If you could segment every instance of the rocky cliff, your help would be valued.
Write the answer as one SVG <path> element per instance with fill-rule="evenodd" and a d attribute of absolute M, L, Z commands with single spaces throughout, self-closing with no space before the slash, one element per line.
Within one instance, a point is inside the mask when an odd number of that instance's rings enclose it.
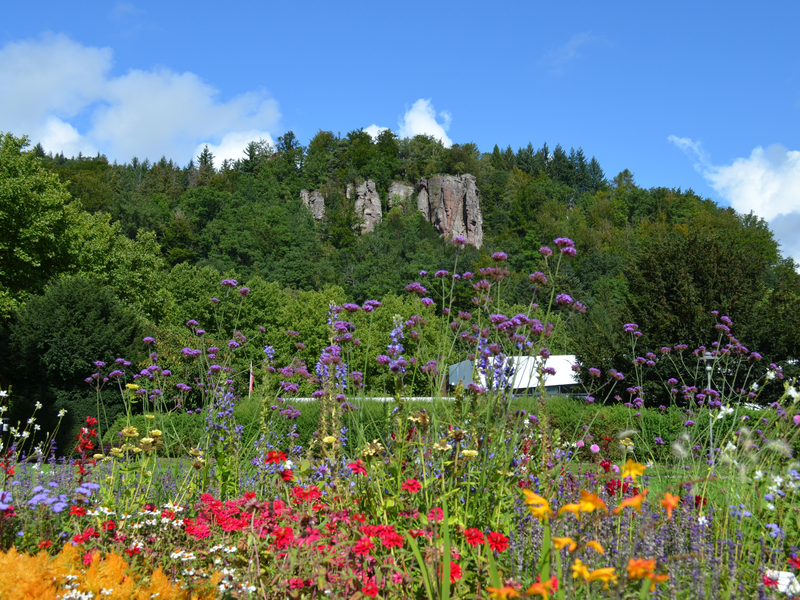
<path fill-rule="evenodd" d="M 393 207 L 395 203 L 399 203 L 409 199 L 413 195 L 414 189 L 411 185 L 401 181 L 395 181 L 390 186 L 388 192 L 388 206 L 389 208 Z"/>
<path fill-rule="evenodd" d="M 354 188 L 352 184 L 348 184 L 346 191 L 346 196 L 349 200 L 355 193 L 355 202 L 354 209 L 356 214 L 361 220 L 361 233 L 370 232 L 374 230 L 376 224 L 380 222 L 382 217 L 382 210 L 380 198 L 374 180 L 369 179 Z"/>
<path fill-rule="evenodd" d="M 419 180 L 416 187 L 417 194 L 417 207 L 442 235 L 447 237 L 462 236 L 471 244 L 479 248 L 483 245 L 482 216 L 475 176 L 467 174 L 456 176 L 438 176 Z"/>
<path fill-rule="evenodd" d="M 304 205 L 311 211 L 312 215 L 315 220 L 321 220 L 325 214 L 325 200 L 322 194 L 319 190 L 310 191 L 303 188 L 300 192 L 300 197 Z"/>

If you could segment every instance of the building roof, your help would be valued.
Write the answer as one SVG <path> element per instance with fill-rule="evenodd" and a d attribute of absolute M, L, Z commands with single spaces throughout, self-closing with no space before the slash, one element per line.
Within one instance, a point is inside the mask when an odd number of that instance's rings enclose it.
<path fill-rule="evenodd" d="M 573 385 L 581 383 L 571 366 L 578 364 L 575 355 L 554 355 L 545 360 L 544 367 L 555 369 L 555 375 L 545 375 L 544 382 L 545 387 Z M 507 360 L 516 367 L 512 378 L 512 390 L 539 388 L 539 376 L 537 365 L 542 359 L 527 357 L 512 357 Z M 454 386 L 463 381 L 465 385 L 472 381 L 473 361 L 464 361 L 451 366 L 449 370 L 449 385 Z M 480 374 L 480 384 L 485 385 L 484 377 Z"/>

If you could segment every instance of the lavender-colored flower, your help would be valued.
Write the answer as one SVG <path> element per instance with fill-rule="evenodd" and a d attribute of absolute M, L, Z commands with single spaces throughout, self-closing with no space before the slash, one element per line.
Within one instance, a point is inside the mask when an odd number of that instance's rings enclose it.
<path fill-rule="evenodd" d="M 590 447 L 590 451 L 594 454 L 596 454 L 600 452 L 600 447 L 596 444 L 592 444 Z"/>
<path fill-rule="evenodd" d="M 430 298 L 425 297 L 421 299 L 422 304 L 427 307 L 428 306 L 430 306 L 434 304 L 434 301 Z"/>
<path fill-rule="evenodd" d="M 175 387 L 180 390 L 186 392 L 190 391 L 191 390 L 190 386 L 184 383 L 177 383 Z"/>
<path fill-rule="evenodd" d="M 792 420 L 796 426 L 800 426 L 800 414 L 798 414 L 794 416 Z"/>
<path fill-rule="evenodd" d="M 566 294 L 559 294 L 556 298 L 556 305 L 563 306 L 567 306 L 571 305 L 574 301 L 570 295 Z"/>
<path fill-rule="evenodd" d="M 427 289 L 418 282 L 413 282 L 405 287 L 406 291 L 410 293 L 417 293 L 423 296 L 427 294 Z"/>
<path fill-rule="evenodd" d="M 495 262 L 501 262 L 507 260 L 507 254 L 503 252 L 497 252 L 493 253 L 492 258 Z"/>
<path fill-rule="evenodd" d="M 684 424 L 684 427 L 690 427 L 694 425 L 695 425 L 695 421 L 691 420 L 687 420 Z"/>
<path fill-rule="evenodd" d="M 225 287 L 227 287 L 234 288 L 237 284 L 237 280 L 233 279 L 226 279 L 221 281 L 221 285 Z"/>
<path fill-rule="evenodd" d="M 246 297 L 250 292 L 249 288 L 245 287 L 241 287 L 243 288 L 239 288 L 238 292 L 241 297 Z"/>
<path fill-rule="evenodd" d="M 463 247 L 467 242 L 466 238 L 462 236 L 456 236 L 452 238 L 451 243 L 454 245 Z"/>
<path fill-rule="evenodd" d="M 542 256 L 548 257 L 552 256 L 553 252 L 551 251 L 553 250 L 548 247 L 544 246 L 545 247 L 541 247 L 539 251 Z"/>
<path fill-rule="evenodd" d="M 215 297 L 213 297 L 209 300 L 214 304 L 217 304 L 219 301 L 220 300 Z"/>
<path fill-rule="evenodd" d="M 555 245 L 560 248 L 570 247 L 574 246 L 574 241 L 569 238 L 559 237 L 554 240 Z"/>
<path fill-rule="evenodd" d="M 566 255 L 571 257 L 575 257 L 577 254 L 577 250 L 573 247 L 569 246 L 571 247 L 566 247 L 561 249 L 561 254 Z"/>
<path fill-rule="evenodd" d="M 376 359 L 376 361 L 381 365 L 385 365 L 392 361 L 391 360 L 389 356 L 383 355 L 379 355 Z"/>
<path fill-rule="evenodd" d="M 625 380 L 624 379 L 624 375 L 620 372 L 619 372 L 614 369 L 610 369 L 609 371 L 609 375 L 613 378 L 619 381 Z"/>
<path fill-rule="evenodd" d="M 585 400 L 587 404 L 591 404 L 595 402 L 595 398 L 592 396 L 587 396 Z"/>
<path fill-rule="evenodd" d="M 594 367 L 593 367 L 589 369 L 589 372 L 590 376 L 597 378 L 601 376 L 601 370 Z"/>
<path fill-rule="evenodd" d="M 471 272 L 467 271 L 468 272 L 463 273 L 462 278 L 468 280 L 473 278 L 474 276 L 475 275 Z"/>
<path fill-rule="evenodd" d="M 628 323 L 623 326 L 623 331 L 631 333 L 637 330 L 639 326 L 637 324 L 633 323 Z"/>
<path fill-rule="evenodd" d="M 144 337 L 142 341 L 146 344 L 153 344 L 155 343 L 155 339 L 153 337 L 149 336 L 145 337 Z"/>
<path fill-rule="evenodd" d="M 445 270 L 438 270 L 434 275 L 434 277 L 438 278 L 442 278 L 447 276 L 448 274 L 449 276 L 449 272 Z"/>

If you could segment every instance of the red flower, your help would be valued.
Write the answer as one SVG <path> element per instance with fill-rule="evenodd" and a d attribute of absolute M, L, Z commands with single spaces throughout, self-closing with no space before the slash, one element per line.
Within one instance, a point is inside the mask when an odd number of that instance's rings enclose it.
<path fill-rule="evenodd" d="M 438 522 L 443 520 L 443 511 L 441 507 L 436 507 L 433 509 L 427 514 L 428 521 Z"/>
<path fill-rule="evenodd" d="M 137 547 L 129 549 L 125 549 L 124 551 L 129 557 L 133 557 L 133 556 L 141 553 L 141 549 Z"/>
<path fill-rule="evenodd" d="M 294 480 L 293 471 L 289 469 L 285 469 L 279 472 L 281 477 L 284 482 L 290 482 Z"/>
<path fill-rule="evenodd" d="M 374 598 L 378 593 L 379 589 L 376 585 L 372 583 L 367 583 L 369 584 L 364 585 L 361 590 L 364 595 Z"/>
<path fill-rule="evenodd" d="M 277 451 L 270 451 L 267 455 L 265 462 L 267 464 L 276 464 L 287 461 L 287 456 L 285 453 Z"/>
<path fill-rule="evenodd" d="M 467 543 L 474 547 L 485 542 L 484 534 L 479 530 L 475 528 L 469 528 L 464 531 L 463 535 L 465 536 Z"/>
<path fill-rule="evenodd" d="M 87 512 L 85 508 L 77 506 L 72 506 L 70 509 L 70 513 L 68 513 L 72 516 L 85 516 Z"/>
<path fill-rule="evenodd" d="M 496 552 L 501 553 L 505 551 L 509 546 L 509 538 L 501 533 L 497 532 L 492 532 L 487 535 L 488 539 L 487 542 L 491 549 Z"/>
<path fill-rule="evenodd" d="M 363 523 L 366 521 L 366 516 L 361 513 L 356 513 L 352 515 L 352 518 L 357 521 Z"/>
<path fill-rule="evenodd" d="M 777 579 L 773 579 L 766 574 L 764 574 L 762 580 L 763 585 L 767 587 L 768 588 L 773 587 L 777 587 L 779 583 Z"/>
<path fill-rule="evenodd" d="M 414 538 L 419 537 L 425 534 L 425 531 L 422 529 L 412 529 L 410 530 L 409 531 L 409 535 L 410 535 Z"/>
<path fill-rule="evenodd" d="M 37 544 L 40 549 L 49 549 L 52 545 L 52 541 L 48 540 L 42 540 Z"/>
<path fill-rule="evenodd" d="M 356 475 L 366 475 L 367 471 L 364 467 L 361 459 L 354 462 L 349 464 L 348 466 L 352 471 Z"/>
<path fill-rule="evenodd" d="M 419 492 L 422 488 L 422 486 L 418 480 L 412 478 L 408 478 L 401 486 L 402 489 L 410 493 L 415 494 Z"/>
<path fill-rule="evenodd" d="M 450 566 L 450 582 L 454 583 L 462 578 L 462 571 L 460 566 L 456 563 L 451 561 Z M 439 576 L 442 577 L 442 571 L 443 567 L 440 565 L 439 572 Z"/>
<path fill-rule="evenodd" d="M 380 538 L 384 546 L 389 547 L 402 547 L 404 540 L 403 536 L 395 532 L 393 532 L 383 536 Z"/>
<path fill-rule="evenodd" d="M 797 569 L 800 569 L 800 555 L 788 559 L 788 564 L 793 567 Z"/>
<path fill-rule="evenodd" d="M 357 542 L 354 548 L 355 554 L 364 556 L 369 554 L 374 547 L 374 543 L 368 537 L 364 537 Z"/>
<path fill-rule="evenodd" d="M 90 427 L 92 427 L 98 424 L 98 420 L 95 418 L 87 415 L 86 420 L 86 424 Z"/>
<path fill-rule="evenodd" d="M 304 587 L 304 580 L 300 578 L 292 578 L 288 580 L 289 585 L 289 589 L 298 589 Z"/>
<path fill-rule="evenodd" d="M 609 472 L 611 467 L 611 462 L 607 460 L 604 460 L 600 462 L 600 466 L 602 467 L 605 472 Z"/>

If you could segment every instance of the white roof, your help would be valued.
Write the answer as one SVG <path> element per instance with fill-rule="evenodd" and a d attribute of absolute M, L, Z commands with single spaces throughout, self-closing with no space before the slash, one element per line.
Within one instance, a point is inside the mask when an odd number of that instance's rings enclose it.
<path fill-rule="evenodd" d="M 577 364 L 576 355 L 554 355 L 545 360 L 544 367 L 555 369 L 555 375 L 544 375 L 544 386 L 562 386 L 579 384 L 578 374 L 572 370 L 572 366 Z M 542 361 L 535 357 L 513 357 L 507 360 L 515 366 L 515 372 L 512 378 L 512 386 L 513 390 L 535 388 L 539 386 L 539 381 L 537 365 Z M 472 377 L 473 365 L 472 361 L 464 361 L 451 366 L 449 370 L 449 384 L 455 387 L 461 380 L 465 384 L 473 381 Z M 484 377 L 480 374 L 480 384 L 485 385 Z"/>

